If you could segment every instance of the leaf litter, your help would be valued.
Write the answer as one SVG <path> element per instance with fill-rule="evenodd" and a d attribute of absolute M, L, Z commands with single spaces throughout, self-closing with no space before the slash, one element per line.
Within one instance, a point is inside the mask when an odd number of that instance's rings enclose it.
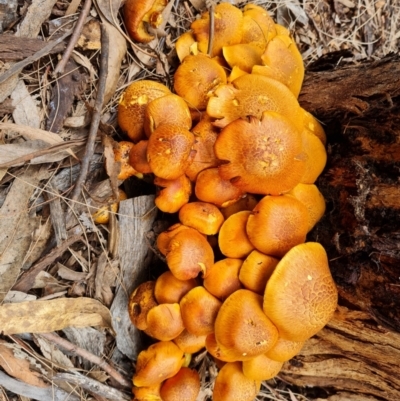
<path fill-rule="evenodd" d="M 72 388 L 90 389 L 93 383 L 103 383 L 97 397 L 128 399 L 126 388 L 114 378 L 121 375 L 129 380 L 132 370 L 131 364 L 141 347 L 141 339 L 129 321 L 126 310 L 127 296 L 134 286 L 150 274 L 146 268 L 152 260 L 148 232 L 154 229 L 155 209 L 146 189 L 136 181 L 124 184 L 131 196 L 142 196 L 122 202 L 119 212 L 109 225 L 96 227 L 91 220 L 93 211 L 116 200 L 117 178 L 112 160 L 112 140 L 121 140 L 116 124 L 116 113 L 119 96 L 131 81 L 143 79 L 156 79 L 171 87 L 171 75 L 175 69 L 174 44 L 177 38 L 206 6 L 206 1 L 170 2 L 157 38 L 145 46 L 135 44 L 126 37 L 119 8 L 121 1 L 97 0 L 91 8 L 73 56 L 75 63 L 59 76 L 51 76 L 62 53 L 40 54 L 0 85 L 0 155 L 0 193 L 0 326 L 3 336 L 0 345 L 0 364 L 5 372 L 0 372 L 0 385 L 12 392 L 31 399 L 60 399 L 68 393 L 71 400 L 93 399 L 89 394 Z M 253 1 L 266 8 L 279 22 L 290 29 L 302 53 L 305 64 L 309 66 L 328 53 L 343 52 L 339 62 L 358 63 L 367 58 L 378 60 L 399 48 L 400 3 L 380 0 L 314 0 L 301 2 L 297 0 Z M 9 25 L 7 34 L 49 42 L 71 29 L 81 11 L 77 0 L 66 3 L 49 0 L 38 2 L 26 3 L 19 23 Z M 99 134 L 83 189 L 85 196 L 71 202 L 70 195 L 78 174 L 85 140 L 98 91 L 101 47 L 99 24 L 102 20 L 108 34 L 107 75 Z M 110 373 L 90 370 L 97 366 L 81 355 L 73 358 L 60 344 L 34 333 L 50 333 L 62 329 L 70 344 L 120 367 Z M 284 383 L 273 380 L 264 385 L 258 400 L 306 400 L 305 395 L 293 393 Z M 209 399 L 216 370 L 207 357 L 200 360 L 203 384 L 199 400 Z M 6 63 L 0 58 L 0 76 L 16 64 L 13 60 Z M 109 177 L 104 174 L 103 145 Z M 100 348 L 93 348 L 93 340 L 102 344 Z M 235 5 L 242 6 L 246 1 L 236 1 Z M 57 209 L 50 206 L 57 199 Z M 38 353 L 31 351 L 35 343 Z M 63 225 L 61 232 L 56 225 Z M 60 222 L 61 212 L 65 220 Z"/>

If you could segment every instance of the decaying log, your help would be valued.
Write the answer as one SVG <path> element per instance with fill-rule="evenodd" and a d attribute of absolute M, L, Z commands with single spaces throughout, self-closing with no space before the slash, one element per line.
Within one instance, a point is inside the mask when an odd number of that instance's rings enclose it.
<path fill-rule="evenodd" d="M 334 394 L 342 391 L 369 399 L 400 400 L 400 390 L 400 262 L 400 60 L 400 56 L 392 56 L 377 62 L 367 62 L 360 65 L 309 73 L 299 100 L 302 106 L 315 115 L 325 126 L 328 137 L 328 165 L 317 183 L 327 202 L 327 211 L 323 219 L 313 231 L 309 239 L 321 242 L 328 252 L 332 273 L 339 290 L 341 307 L 330 324 L 320 333 L 309 341 L 300 355 L 285 365 L 281 377 L 292 383 L 328 388 Z"/>

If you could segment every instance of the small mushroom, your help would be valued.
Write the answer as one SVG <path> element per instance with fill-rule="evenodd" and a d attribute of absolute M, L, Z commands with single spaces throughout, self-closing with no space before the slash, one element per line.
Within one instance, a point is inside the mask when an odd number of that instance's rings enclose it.
<path fill-rule="evenodd" d="M 200 378 L 198 372 L 194 370 L 190 369 L 186 367 L 182 367 L 176 375 L 166 380 L 162 385 L 160 393 L 163 401 L 195 401 L 200 391 Z"/>
<path fill-rule="evenodd" d="M 262 63 L 261 56 L 262 53 L 260 49 L 256 47 L 249 44 L 245 44 L 241 43 L 243 44 L 239 44 L 228 46 L 223 46 L 223 54 L 224 58 L 231 68 L 236 67 L 241 68 L 239 69 L 250 74 L 254 65 L 258 65 Z"/>
<path fill-rule="evenodd" d="M 289 360 L 299 353 L 299 352 L 304 345 L 305 341 L 296 341 L 286 340 L 282 338 L 278 338 L 278 340 L 272 348 L 265 355 L 272 360 L 281 362 L 285 362 Z"/>
<path fill-rule="evenodd" d="M 246 211 L 250 211 L 254 209 L 258 202 L 258 200 L 254 195 L 250 194 L 245 194 L 241 199 L 234 203 L 226 207 L 220 209 L 225 219 L 238 212 L 248 210 Z"/>
<path fill-rule="evenodd" d="M 183 230 L 189 229 L 190 228 L 179 223 L 176 223 L 168 228 L 168 229 L 160 233 L 158 237 L 157 238 L 157 247 L 160 252 L 165 256 L 166 255 L 168 251 L 168 247 L 171 240 L 177 233 Z"/>
<path fill-rule="evenodd" d="M 131 148 L 129 155 L 129 163 L 134 169 L 140 173 L 145 174 L 152 173 L 152 170 L 147 160 L 147 152 L 148 140 L 141 140 Z"/>
<path fill-rule="evenodd" d="M 201 233 L 208 235 L 212 235 L 217 234 L 224 220 L 223 216 L 219 209 L 214 205 L 210 203 L 202 202 L 191 202 L 184 205 L 179 211 L 179 219 L 181 223 L 189 227 L 195 228 L 197 230 Z"/>
<path fill-rule="evenodd" d="M 188 332 L 197 336 L 207 335 L 213 332 L 215 320 L 222 303 L 202 286 L 198 286 L 189 291 L 180 301 L 181 311 L 183 321 L 185 327 Z"/>
<path fill-rule="evenodd" d="M 175 277 L 170 271 L 166 271 L 159 276 L 155 282 L 154 295 L 156 299 L 159 304 L 168 304 L 179 303 L 182 297 L 189 291 L 198 285 L 195 279 L 184 280 L 180 280 Z"/>
<path fill-rule="evenodd" d="M 137 176 L 142 179 L 143 175 L 134 169 L 129 162 L 129 158 L 130 152 L 134 144 L 131 142 L 126 141 L 122 141 L 117 143 L 114 149 L 114 158 L 116 162 L 120 164 L 120 171 L 117 177 L 120 180 L 125 180 L 132 176 Z"/>
<path fill-rule="evenodd" d="M 116 214 L 118 210 L 120 200 L 121 201 L 127 199 L 127 194 L 123 191 L 119 189 L 119 201 L 111 204 L 110 206 L 104 206 L 99 209 L 94 213 L 92 215 L 93 220 L 95 224 L 106 224 L 109 222 L 110 214 Z"/>
<path fill-rule="evenodd" d="M 307 209 L 302 203 L 293 197 L 284 195 L 285 196 L 267 196 L 262 199 L 253 210 L 248 219 L 247 226 L 247 234 L 250 241 L 257 250 L 267 255 L 277 257 L 281 257 L 293 247 L 305 241 L 309 223 L 309 217 Z"/>
<path fill-rule="evenodd" d="M 135 143 L 145 138 L 144 129 L 144 116 L 146 107 L 149 102 L 159 97 L 161 97 L 171 93 L 169 89 L 164 85 L 160 83 L 148 80 L 141 80 L 134 82 L 127 87 L 120 98 L 118 109 L 118 124 L 122 131 L 126 132 L 129 138 Z"/>
<path fill-rule="evenodd" d="M 129 34 L 133 39 L 141 43 L 147 43 L 154 39 L 154 36 L 148 33 L 145 26 L 147 24 L 154 28 L 156 28 L 162 24 L 162 12 L 167 4 L 167 0 L 126 0 L 124 7 L 124 18 L 126 27 Z"/>
<path fill-rule="evenodd" d="M 133 391 L 134 399 L 131 401 L 163 401 L 161 398 L 160 391 L 161 387 L 161 383 L 157 383 L 157 384 L 152 386 L 146 387 L 139 387 L 133 386 L 132 393 Z"/>
<path fill-rule="evenodd" d="M 253 401 L 260 390 L 261 382 L 256 380 L 250 379 L 243 374 L 241 362 L 233 362 L 231 363 L 226 363 L 219 372 L 215 381 L 213 392 L 213 401 Z"/>
<path fill-rule="evenodd" d="M 162 211 L 166 213 L 175 213 L 179 211 L 182 206 L 188 203 L 190 196 L 192 192 L 192 187 L 189 178 L 184 175 L 182 175 L 175 179 L 170 180 L 157 177 L 154 180 L 154 184 L 159 187 L 159 190 L 155 202 L 156 206 Z"/>
<path fill-rule="evenodd" d="M 198 54 L 198 50 L 197 45 L 198 45 L 192 33 L 193 32 L 187 31 L 189 32 L 184 32 L 177 40 L 175 44 L 175 49 L 178 56 L 180 62 L 182 62 L 186 56 L 190 55 L 194 55 Z"/>
<path fill-rule="evenodd" d="M 269 358 L 264 354 L 257 356 L 252 359 L 242 362 L 242 370 L 244 375 L 248 378 L 253 380 L 262 381 L 271 379 L 277 375 L 283 366 L 283 362 L 276 361 Z"/>
<path fill-rule="evenodd" d="M 185 329 L 180 335 L 173 340 L 184 353 L 189 354 L 193 354 L 198 352 L 205 347 L 206 335 L 202 335 L 198 336 L 193 334 L 189 332 Z"/>
<path fill-rule="evenodd" d="M 311 337 L 324 327 L 331 318 L 337 306 L 338 293 L 330 272 L 326 253 L 323 247 L 318 243 L 308 242 L 293 247 L 279 262 L 267 284 L 264 296 L 263 308 L 265 313 L 279 330 L 280 337 L 287 340 L 301 342 Z"/>
<path fill-rule="evenodd" d="M 266 353 L 270 349 L 271 349 L 278 339 L 278 330 L 268 317 L 264 313 L 262 307 L 263 300 L 261 296 L 249 290 L 240 289 L 229 296 L 223 303 L 218 313 L 215 323 L 215 337 L 217 342 L 237 355 L 237 360 L 244 358 L 252 357 Z"/>
<path fill-rule="evenodd" d="M 177 345 L 170 341 L 161 341 L 151 345 L 147 350 L 145 350 L 140 352 L 137 358 L 136 367 L 136 372 L 133 378 L 133 384 L 138 387 L 149 386 L 153 386 L 175 375 L 180 369 L 184 360 L 184 355 Z"/>
<path fill-rule="evenodd" d="M 129 316 L 133 325 L 137 327 L 140 330 L 146 330 L 147 326 L 147 315 L 150 310 L 155 306 L 157 306 L 157 302 L 154 296 L 155 281 L 148 281 L 139 285 L 131 294 L 129 300 L 128 306 Z"/>

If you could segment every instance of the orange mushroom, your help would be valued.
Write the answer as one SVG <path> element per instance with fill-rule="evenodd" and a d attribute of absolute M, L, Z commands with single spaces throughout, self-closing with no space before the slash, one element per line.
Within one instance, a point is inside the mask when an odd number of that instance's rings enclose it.
<path fill-rule="evenodd" d="M 122 141 L 117 143 L 114 149 L 114 157 L 116 162 L 120 164 L 120 171 L 117 177 L 120 180 L 124 180 L 132 176 L 137 176 L 142 179 L 143 175 L 133 168 L 129 162 L 129 158 L 130 152 L 134 145 L 132 142 Z"/>
<path fill-rule="evenodd" d="M 193 354 L 198 352 L 205 347 L 206 335 L 202 335 L 198 336 L 190 333 L 185 329 L 180 335 L 173 340 L 183 352 L 189 354 Z"/>
<path fill-rule="evenodd" d="M 157 302 L 154 296 L 155 281 L 148 281 L 139 285 L 131 294 L 129 300 L 128 306 L 129 316 L 133 325 L 137 327 L 140 330 L 146 330 L 147 326 L 147 315 L 150 310 L 155 306 L 157 306 Z"/>
<path fill-rule="evenodd" d="M 168 124 L 162 124 L 152 134 L 149 139 L 147 151 L 147 158 L 150 166 L 154 174 L 158 177 L 169 180 L 176 179 L 183 175 L 185 170 L 190 164 L 194 156 L 191 152 L 194 141 L 194 137 L 192 133 L 186 129 L 179 126 Z"/>
<path fill-rule="evenodd" d="M 313 115 L 302 108 L 303 120 L 303 125 L 305 130 L 309 131 L 315 135 L 320 139 L 324 146 L 326 145 L 327 140 L 326 135 L 322 126 L 319 122 Z"/>
<path fill-rule="evenodd" d="M 145 174 L 152 173 L 152 170 L 147 160 L 147 152 L 148 140 L 143 140 L 132 146 L 129 155 L 129 163 L 134 169 L 140 173 Z"/>
<path fill-rule="evenodd" d="M 260 389 L 261 382 L 256 380 L 250 379 L 243 374 L 241 362 L 233 362 L 231 363 L 226 363 L 219 372 L 215 381 L 213 393 L 213 401 L 253 401 Z"/>
<path fill-rule="evenodd" d="M 311 337 L 324 327 L 331 318 L 337 306 L 338 293 L 330 272 L 326 253 L 323 247 L 318 243 L 309 242 L 293 247 L 279 262 L 267 284 L 264 296 L 263 308 L 265 313 L 279 330 L 280 337 L 287 340 L 301 342 Z"/>
<path fill-rule="evenodd" d="M 177 345 L 170 341 L 161 341 L 151 345 L 147 350 L 145 350 L 140 352 L 137 358 L 136 367 L 136 372 L 133 378 L 133 384 L 138 387 L 158 385 L 157 384 L 175 375 L 180 369 L 184 360 L 184 355 Z"/>
<path fill-rule="evenodd" d="M 240 68 L 243 71 L 250 73 L 254 65 L 262 64 L 261 55 L 262 53 L 260 49 L 249 44 L 245 44 L 241 43 L 243 44 L 239 44 L 228 46 L 223 46 L 223 54 L 224 58 L 231 68 L 236 67 Z"/>
<path fill-rule="evenodd" d="M 245 359 L 266 353 L 278 341 L 278 331 L 275 326 L 263 311 L 262 304 L 263 300 L 261 296 L 249 290 L 240 289 L 229 296 L 222 305 L 215 321 L 215 337 L 217 342 L 228 349 L 237 356 L 237 360 Z"/>
<path fill-rule="evenodd" d="M 239 272 L 239 279 L 245 288 L 262 295 L 264 293 L 266 284 L 273 272 L 279 260 L 271 256 L 262 253 L 256 250 L 253 250 L 244 261 Z"/>
<path fill-rule="evenodd" d="M 175 179 L 169 180 L 158 177 L 154 178 L 154 184 L 159 187 L 159 190 L 155 202 L 156 206 L 162 211 L 166 213 L 174 213 L 180 210 L 182 206 L 188 203 L 190 196 L 192 192 L 191 182 L 185 175 L 181 175 L 181 176 Z"/>
<path fill-rule="evenodd" d="M 250 211 L 255 207 L 258 202 L 258 200 L 254 195 L 250 194 L 246 194 L 240 199 L 236 202 L 228 206 L 221 209 L 221 211 L 225 219 L 238 212 L 247 210 Z"/>
<path fill-rule="evenodd" d="M 170 124 L 184 128 L 188 130 L 192 127 L 192 121 L 189 109 L 185 101 L 181 97 L 174 94 L 170 94 L 153 100 L 149 102 L 145 110 L 144 121 L 144 129 L 147 137 L 150 137 L 154 130 L 162 124 Z"/>
<path fill-rule="evenodd" d="M 222 130 L 215 143 L 214 149 L 217 157 L 224 162 L 219 168 L 219 175 L 226 180 L 230 180 L 232 184 L 244 192 L 279 195 L 290 190 L 299 183 L 305 173 L 306 164 L 303 152 L 303 144 L 301 134 L 290 121 L 282 115 L 275 112 L 267 111 L 262 114 L 261 122 L 253 116 L 247 120 L 239 119 L 231 123 Z"/>
<path fill-rule="evenodd" d="M 219 233 L 218 240 L 219 247 L 223 255 L 230 258 L 245 258 L 254 248 L 254 246 L 247 235 L 246 228 L 251 211 L 241 211 L 230 216 L 222 225 Z"/>
<path fill-rule="evenodd" d="M 143 43 L 147 43 L 154 39 L 154 36 L 148 33 L 144 24 L 149 24 L 151 27 L 156 28 L 162 23 L 162 12 L 167 4 L 167 0 L 126 0 L 124 7 L 124 18 L 126 27 L 129 34 L 136 41 Z"/>
<path fill-rule="evenodd" d="M 182 230 L 172 237 L 168 245 L 166 256 L 166 260 L 169 268 L 174 276 L 181 280 L 186 280 L 196 278 L 201 273 L 205 277 L 212 266 L 214 262 L 214 254 L 212 248 L 203 235 L 196 230 L 189 227 L 187 230 Z"/>
<path fill-rule="evenodd" d="M 174 88 L 177 94 L 183 98 L 191 109 L 204 110 L 207 105 L 208 99 L 219 84 L 226 83 L 226 74 L 224 68 L 214 60 L 203 54 L 187 55 L 176 71 L 174 77 Z"/>
<path fill-rule="evenodd" d="M 166 255 L 168 251 L 168 247 L 171 240 L 177 233 L 183 230 L 189 229 L 190 228 L 179 223 L 176 223 L 168 228 L 168 229 L 160 233 L 158 237 L 157 238 L 157 247 L 160 252 L 165 256 Z"/>
<path fill-rule="evenodd" d="M 181 223 L 189 227 L 195 228 L 197 230 L 201 233 L 208 235 L 212 235 L 217 234 L 224 220 L 223 215 L 216 206 L 210 203 L 202 202 L 190 202 L 183 206 L 179 211 L 179 219 Z"/>
<path fill-rule="evenodd" d="M 160 393 L 163 401 L 195 401 L 200 391 L 200 378 L 198 372 L 194 370 L 190 369 L 186 367 L 182 367 L 176 375 L 166 380 L 162 385 Z"/>
<path fill-rule="evenodd" d="M 242 36 L 242 32 L 243 16 L 241 11 L 236 7 L 228 3 L 219 3 L 214 10 L 214 35 L 211 56 L 213 57 L 221 55 L 221 51 L 223 46 L 238 44 L 241 42 Z M 209 11 L 202 14 L 201 18 L 192 22 L 191 27 L 194 36 L 198 44 L 198 49 L 203 53 L 207 53 L 209 44 L 209 38 L 210 18 Z"/>
<path fill-rule="evenodd" d="M 133 391 L 134 399 L 131 401 L 163 401 L 161 398 L 160 391 L 161 387 L 161 383 L 157 383 L 156 385 L 147 387 L 139 387 L 133 386 L 132 393 Z"/>
<path fill-rule="evenodd" d="M 299 201 L 291 196 L 265 196 L 254 209 L 248 219 L 247 226 L 247 234 L 250 241 L 258 251 L 270 256 L 281 257 L 292 248 L 296 245 L 304 242 L 308 231 L 309 219 L 308 212 L 305 206 Z"/>
<path fill-rule="evenodd" d="M 198 286 L 189 291 L 180 301 L 181 311 L 184 326 L 188 332 L 197 336 L 201 336 L 209 334 L 214 331 L 214 323 L 222 303 L 202 286 Z"/>
<path fill-rule="evenodd" d="M 228 180 L 222 179 L 217 168 L 209 168 L 202 171 L 198 174 L 195 186 L 195 193 L 197 198 L 202 201 L 214 204 L 219 207 L 226 207 L 238 201 L 244 194 L 244 192 L 235 186 Z"/>
<path fill-rule="evenodd" d="M 260 381 L 267 380 L 271 379 L 277 375 L 283 366 L 283 362 L 276 361 L 269 358 L 264 354 L 257 356 L 252 359 L 242 362 L 242 370 L 244 375 L 248 378 L 254 380 Z"/>
<path fill-rule="evenodd" d="M 170 271 L 166 271 L 160 275 L 157 279 L 155 283 L 154 294 L 155 298 L 159 304 L 170 304 L 179 303 L 182 297 L 190 290 L 198 285 L 196 279 L 184 280 L 180 280 L 175 277 Z"/>
<path fill-rule="evenodd" d="M 225 258 L 215 263 L 206 277 L 203 282 L 204 287 L 213 295 L 222 300 L 224 300 L 234 292 L 242 287 L 239 277 L 239 271 L 243 262 L 241 259 Z"/>
<path fill-rule="evenodd" d="M 192 33 L 193 32 L 185 32 L 178 38 L 175 44 L 175 49 L 180 62 L 182 62 L 186 56 L 190 55 L 194 55 L 198 54 L 197 43 Z"/>
<path fill-rule="evenodd" d="M 100 208 L 94 213 L 92 215 L 93 220 L 95 224 L 106 224 L 109 222 L 110 214 L 116 214 L 118 210 L 120 201 L 127 199 L 127 194 L 123 191 L 119 189 L 119 201 L 111 204 L 110 206 L 104 206 Z"/>
<path fill-rule="evenodd" d="M 135 143 L 145 138 L 144 131 L 144 119 L 145 109 L 148 103 L 153 100 L 171 93 L 169 89 L 164 85 L 155 81 L 145 80 L 135 81 L 126 88 L 120 99 L 118 109 L 118 125 L 128 136 Z"/>
<path fill-rule="evenodd" d="M 233 81 L 232 84 L 225 84 L 219 85 L 210 98 L 207 105 L 207 112 L 210 116 L 218 119 L 214 124 L 219 127 L 222 128 L 239 118 L 245 118 L 248 116 L 253 116 L 260 119 L 264 111 L 274 111 L 281 114 L 290 120 L 300 132 L 303 128 L 303 117 L 298 103 L 296 98 L 290 90 L 282 83 L 270 78 L 260 75 L 246 74 Z"/>
<path fill-rule="evenodd" d="M 278 340 L 272 348 L 265 355 L 269 358 L 275 361 L 284 362 L 289 360 L 299 353 L 299 352 L 304 345 L 305 341 L 294 341 L 286 340 L 282 338 L 278 338 Z"/>

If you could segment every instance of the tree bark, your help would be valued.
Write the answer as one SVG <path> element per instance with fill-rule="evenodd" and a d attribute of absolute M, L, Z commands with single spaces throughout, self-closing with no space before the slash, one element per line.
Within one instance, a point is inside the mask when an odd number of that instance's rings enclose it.
<path fill-rule="evenodd" d="M 301 105 L 315 116 L 324 124 L 328 138 L 328 163 L 317 183 L 327 202 L 327 211 L 323 219 L 311 233 L 308 239 L 320 242 L 328 252 L 331 270 L 339 291 L 341 305 L 334 318 L 325 329 L 307 343 L 301 354 L 286 364 L 281 375 L 284 380 L 299 385 L 308 385 L 328 388 L 328 394 L 334 394 L 332 400 L 359 399 L 400 400 L 400 261 L 400 187 L 399 182 L 400 160 L 400 56 L 390 56 L 378 62 L 368 62 L 358 65 L 308 73 L 299 100 Z"/>

